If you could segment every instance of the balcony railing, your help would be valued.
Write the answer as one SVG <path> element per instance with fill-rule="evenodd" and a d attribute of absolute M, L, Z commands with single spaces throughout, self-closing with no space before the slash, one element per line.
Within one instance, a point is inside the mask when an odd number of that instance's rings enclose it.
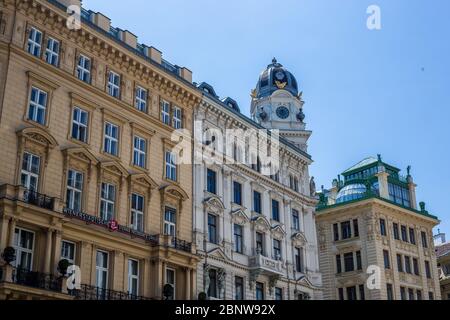
<path fill-rule="evenodd" d="M 260 254 L 257 254 L 257 255 L 250 258 L 250 265 L 252 269 L 258 269 L 263 272 L 269 274 L 271 274 L 284 275 L 284 271 L 283 262 L 279 260 L 273 259 L 271 259 Z"/>
<path fill-rule="evenodd" d="M 192 251 L 192 243 L 174 237 L 173 239 L 172 237 L 172 246 L 177 250 L 179 250 L 191 253 Z"/>
<path fill-rule="evenodd" d="M 134 295 L 126 292 L 121 292 L 102 288 L 88 285 L 81 285 L 81 290 L 73 290 L 68 293 L 73 296 L 78 300 L 150 300 L 152 299 L 141 296 Z"/>
<path fill-rule="evenodd" d="M 26 269 L 15 268 L 13 272 L 12 282 L 16 284 L 34 288 L 52 291 L 58 292 L 62 292 L 62 278 L 53 275 L 30 271 Z"/>
<path fill-rule="evenodd" d="M 54 208 L 54 202 L 55 204 L 54 198 L 49 197 L 45 195 L 29 190 L 25 190 L 23 194 L 23 199 L 26 203 L 34 205 L 44 209 L 53 210 Z"/>

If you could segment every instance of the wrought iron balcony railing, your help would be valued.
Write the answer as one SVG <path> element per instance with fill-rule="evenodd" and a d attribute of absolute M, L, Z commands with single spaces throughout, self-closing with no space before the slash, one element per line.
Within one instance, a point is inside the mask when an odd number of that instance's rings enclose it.
<path fill-rule="evenodd" d="M 179 239 L 175 237 L 173 238 L 172 239 L 172 246 L 177 250 L 179 250 L 191 253 L 192 251 L 192 243 L 188 242 L 184 240 Z"/>
<path fill-rule="evenodd" d="M 34 205 L 44 209 L 53 210 L 54 208 L 54 202 L 55 204 L 54 198 L 49 197 L 46 195 L 41 194 L 31 190 L 25 190 L 23 195 L 23 199 L 26 203 Z"/>
<path fill-rule="evenodd" d="M 134 295 L 126 292 L 121 292 L 102 288 L 88 285 L 81 285 L 81 290 L 72 290 L 68 293 L 73 296 L 78 300 L 152 300 L 146 297 Z"/>
<path fill-rule="evenodd" d="M 15 268 L 13 272 L 12 282 L 16 284 L 34 288 L 52 291 L 58 292 L 62 292 L 62 278 L 49 274 L 31 271 L 26 269 Z"/>

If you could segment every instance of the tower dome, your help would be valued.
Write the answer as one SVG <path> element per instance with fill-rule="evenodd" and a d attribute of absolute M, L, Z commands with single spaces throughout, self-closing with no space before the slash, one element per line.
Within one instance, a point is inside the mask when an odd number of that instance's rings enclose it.
<path fill-rule="evenodd" d="M 299 95 L 298 94 L 298 85 L 295 77 L 274 58 L 272 61 L 272 64 L 268 65 L 266 69 L 262 72 L 260 76 L 255 90 L 256 98 L 258 99 L 270 96 L 274 92 L 278 90 L 284 90 L 288 91 L 295 96 Z"/>

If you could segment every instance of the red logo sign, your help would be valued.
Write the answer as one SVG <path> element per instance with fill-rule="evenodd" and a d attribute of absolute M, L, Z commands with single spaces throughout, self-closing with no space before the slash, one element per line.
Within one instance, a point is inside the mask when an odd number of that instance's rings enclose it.
<path fill-rule="evenodd" d="M 108 224 L 109 229 L 112 231 L 117 231 L 119 227 L 119 225 L 117 221 L 115 220 L 111 220 Z"/>

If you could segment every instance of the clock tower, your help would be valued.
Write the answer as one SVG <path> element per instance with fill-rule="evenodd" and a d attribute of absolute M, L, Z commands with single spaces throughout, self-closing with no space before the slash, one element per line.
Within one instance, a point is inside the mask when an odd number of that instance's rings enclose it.
<path fill-rule="evenodd" d="M 307 142 L 311 134 L 311 131 L 306 130 L 305 115 L 303 112 L 304 101 L 302 99 L 302 92 L 299 93 L 297 81 L 293 75 L 286 69 L 274 58 L 271 63 L 261 74 L 255 89 L 252 91 L 251 116 L 257 123 L 270 130 L 275 129 L 279 130 L 280 135 L 294 144 L 303 151 L 307 152 Z"/>

